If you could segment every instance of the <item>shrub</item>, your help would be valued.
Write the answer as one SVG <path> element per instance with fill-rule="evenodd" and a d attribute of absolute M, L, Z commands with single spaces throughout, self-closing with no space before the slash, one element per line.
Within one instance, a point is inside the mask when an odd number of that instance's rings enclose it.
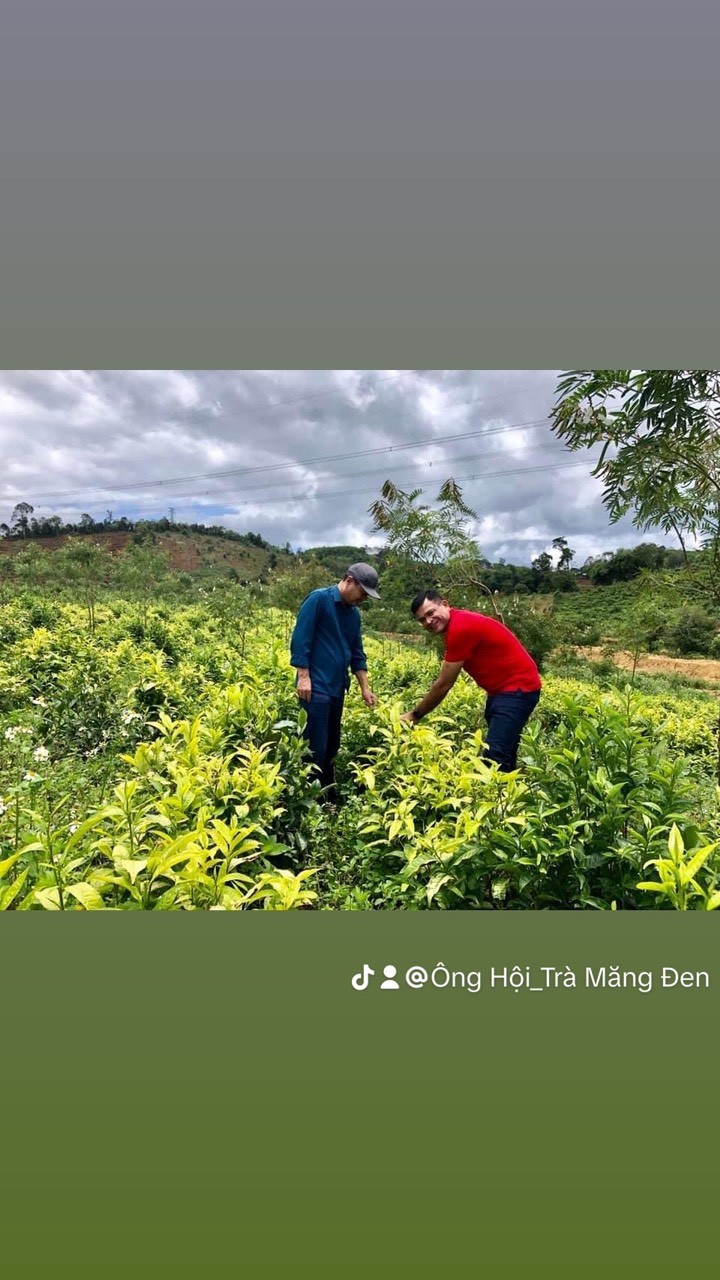
<path fill-rule="evenodd" d="M 701 607 L 690 607 L 679 612 L 675 619 L 667 629 L 666 635 L 669 644 L 681 654 L 699 653 L 704 654 L 708 653 L 716 631 L 716 621 Z"/>
<path fill-rule="evenodd" d="M 503 602 L 503 613 L 505 624 L 513 631 L 532 657 L 541 671 L 544 669 L 546 661 L 558 641 L 558 629 L 556 621 L 552 613 L 542 611 L 524 599 L 514 597 L 508 602 Z"/>

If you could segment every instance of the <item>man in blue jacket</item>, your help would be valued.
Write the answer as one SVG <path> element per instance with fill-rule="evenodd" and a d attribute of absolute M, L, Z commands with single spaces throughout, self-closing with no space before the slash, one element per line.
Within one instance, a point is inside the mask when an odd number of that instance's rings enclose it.
<path fill-rule="evenodd" d="M 291 641 L 291 665 L 297 669 L 296 686 L 298 696 L 307 714 L 305 731 L 317 774 L 325 791 L 325 798 L 332 802 L 336 799 L 334 784 L 334 761 L 339 748 L 341 722 L 345 694 L 350 686 L 349 668 L 356 677 L 366 706 L 373 707 L 378 701 L 368 685 L 366 656 L 362 646 L 360 612 L 355 605 L 369 597 L 379 599 L 377 571 L 363 562 L 351 565 L 343 579 L 336 585 L 310 592 L 300 607 Z"/>

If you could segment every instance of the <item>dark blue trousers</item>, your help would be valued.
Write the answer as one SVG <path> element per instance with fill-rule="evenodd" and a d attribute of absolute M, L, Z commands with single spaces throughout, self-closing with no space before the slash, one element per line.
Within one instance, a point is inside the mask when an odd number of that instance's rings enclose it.
<path fill-rule="evenodd" d="M 487 698 L 485 709 L 485 717 L 488 727 L 484 757 L 487 761 L 495 761 L 503 772 L 513 771 L 517 766 L 517 752 L 522 729 L 539 701 L 540 690 L 530 692 L 517 691 L 498 693 Z"/>
<path fill-rule="evenodd" d="M 325 794 L 327 799 L 332 802 L 336 801 L 334 761 L 339 749 L 341 724 L 344 702 L 344 696 L 332 697 L 313 691 L 310 702 L 300 700 L 300 705 L 307 713 L 304 735 L 309 745 L 317 777 L 326 790 Z"/>

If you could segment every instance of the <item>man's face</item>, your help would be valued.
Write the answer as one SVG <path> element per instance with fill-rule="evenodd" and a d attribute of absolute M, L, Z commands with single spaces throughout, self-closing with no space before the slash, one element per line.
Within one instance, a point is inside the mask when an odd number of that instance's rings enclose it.
<path fill-rule="evenodd" d="M 367 599 L 367 594 L 361 586 L 351 577 L 347 576 L 341 585 L 341 593 L 346 604 L 357 604 Z"/>
<path fill-rule="evenodd" d="M 415 615 L 416 618 L 425 629 L 434 633 L 441 633 L 446 630 L 450 619 L 450 608 L 446 599 L 438 601 L 428 599 L 422 602 Z"/>

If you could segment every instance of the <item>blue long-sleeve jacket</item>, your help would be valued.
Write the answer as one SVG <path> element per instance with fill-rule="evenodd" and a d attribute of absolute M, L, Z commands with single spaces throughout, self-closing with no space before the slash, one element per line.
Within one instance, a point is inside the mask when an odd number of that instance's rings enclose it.
<path fill-rule="evenodd" d="M 360 613 L 356 606 L 344 605 L 338 586 L 314 590 L 305 598 L 299 610 L 291 640 L 291 666 L 309 668 L 313 691 L 335 697 L 341 696 L 351 683 L 348 668 L 354 672 L 367 669 L 367 660 L 362 646 Z"/>

